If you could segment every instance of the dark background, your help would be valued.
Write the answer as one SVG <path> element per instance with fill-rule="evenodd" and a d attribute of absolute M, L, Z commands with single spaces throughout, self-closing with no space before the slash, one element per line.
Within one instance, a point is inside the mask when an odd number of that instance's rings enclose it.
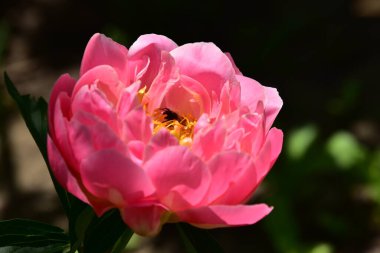
<path fill-rule="evenodd" d="M 276 87 L 285 102 L 275 125 L 285 132 L 285 141 L 283 151 L 278 161 L 254 198 L 253 202 L 263 201 L 275 207 L 271 215 L 251 227 L 212 230 L 227 252 L 308 252 L 312 253 L 355 252 L 375 253 L 380 250 L 380 110 L 378 103 L 380 96 L 380 0 L 262 1 L 116 1 L 32 0 L 26 1 L 2 0 L 0 4 L 0 68 L 8 72 L 15 83 L 22 91 L 47 98 L 54 81 L 61 73 L 68 72 L 76 77 L 86 43 L 93 33 L 102 32 L 128 47 L 143 33 L 156 33 L 166 35 L 178 44 L 201 41 L 212 41 L 223 50 L 231 53 L 237 65 L 244 74 L 257 80 L 264 85 Z M 11 144 L 10 132 L 18 111 L 0 86 L 1 127 L 0 198 L 0 218 L 28 217 L 65 226 L 65 221 L 56 221 L 62 212 L 55 198 L 49 200 L 48 208 L 43 211 L 35 207 L 35 203 L 46 204 L 39 191 L 20 190 L 17 173 L 30 173 L 31 168 L 17 168 L 17 151 Z M 153 252 L 179 251 L 175 232 L 169 224 L 158 238 L 148 242 Z"/>

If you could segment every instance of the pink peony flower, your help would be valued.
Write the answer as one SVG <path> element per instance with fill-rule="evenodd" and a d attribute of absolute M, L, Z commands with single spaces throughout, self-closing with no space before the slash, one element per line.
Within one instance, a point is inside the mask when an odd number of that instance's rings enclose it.
<path fill-rule="evenodd" d="M 142 36 L 128 49 L 101 34 L 95 34 L 90 40 L 85 51 L 77 81 L 65 73 L 56 82 L 50 97 L 49 116 L 48 156 L 53 172 L 62 186 L 78 198 L 92 206 L 99 216 L 113 208 L 118 208 L 125 223 L 139 235 L 156 235 L 164 223 L 183 221 L 202 228 L 249 225 L 259 221 L 273 209 L 264 204 L 245 205 L 274 163 L 281 151 L 283 135 L 281 131 L 271 126 L 282 105 L 282 101 L 275 89 L 263 86 L 254 80 L 244 76 L 236 67 L 230 55 L 224 53 L 212 43 L 196 43 L 179 46 L 166 37 L 152 34 Z"/>

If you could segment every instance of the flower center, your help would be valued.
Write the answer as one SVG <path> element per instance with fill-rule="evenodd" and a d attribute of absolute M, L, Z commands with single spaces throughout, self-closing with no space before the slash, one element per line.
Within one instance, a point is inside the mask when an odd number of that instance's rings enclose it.
<path fill-rule="evenodd" d="M 154 126 L 153 127 L 153 134 L 155 134 L 162 128 L 166 128 L 173 135 L 177 138 L 180 144 L 186 146 L 190 146 L 192 142 L 194 127 L 197 121 L 190 115 L 183 116 L 167 108 L 159 108 L 154 110 L 152 115 L 148 115 L 152 117 Z M 146 85 L 138 91 L 138 98 L 141 103 L 146 93 Z M 146 110 L 147 104 L 143 104 L 144 110 Z"/>
<path fill-rule="evenodd" d="M 170 133 L 176 137 L 181 145 L 187 146 L 191 145 L 192 141 L 193 133 L 196 122 L 191 116 L 182 116 L 171 110 L 167 108 L 157 108 L 153 113 L 152 117 L 154 126 L 153 130 L 153 134 L 157 133 L 161 128 L 165 128 L 169 130 Z"/>

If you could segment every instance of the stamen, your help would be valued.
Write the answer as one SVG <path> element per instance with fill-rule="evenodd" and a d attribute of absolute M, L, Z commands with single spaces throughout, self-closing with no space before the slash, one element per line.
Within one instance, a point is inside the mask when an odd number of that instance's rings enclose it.
<path fill-rule="evenodd" d="M 180 144 L 186 146 L 191 145 L 192 141 L 193 133 L 196 122 L 192 117 L 187 115 L 185 116 L 181 116 L 167 108 L 160 108 L 155 110 L 152 116 L 154 125 L 153 134 L 157 133 L 161 128 L 166 128 L 173 135 L 178 139 Z"/>
<path fill-rule="evenodd" d="M 141 103 L 144 96 L 146 92 L 147 87 L 145 85 L 144 87 L 138 90 L 138 95 L 137 95 L 140 102 Z"/>

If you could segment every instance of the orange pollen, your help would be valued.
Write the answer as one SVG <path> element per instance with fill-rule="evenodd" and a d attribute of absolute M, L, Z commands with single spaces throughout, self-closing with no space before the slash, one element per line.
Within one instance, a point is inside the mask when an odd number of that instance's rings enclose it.
<path fill-rule="evenodd" d="M 137 95 L 140 102 L 141 103 L 144 96 L 146 92 L 147 87 L 145 85 L 144 87 L 138 90 L 138 94 Z"/>
<path fill-rule="evenodd" d="M 191 117 L 191 115 L 182 116 L 174 112 L 167 108 L 159 108 L 154 111 L 152 116 L 154 125 L 153 130 L 153 134 L 157 133 L 161 128 L 166 128 L 173 135 L 178 139 L 180 144 L 186 146 L 191 146 L 194 128 L 196 124 L 196 120 Z"/>

